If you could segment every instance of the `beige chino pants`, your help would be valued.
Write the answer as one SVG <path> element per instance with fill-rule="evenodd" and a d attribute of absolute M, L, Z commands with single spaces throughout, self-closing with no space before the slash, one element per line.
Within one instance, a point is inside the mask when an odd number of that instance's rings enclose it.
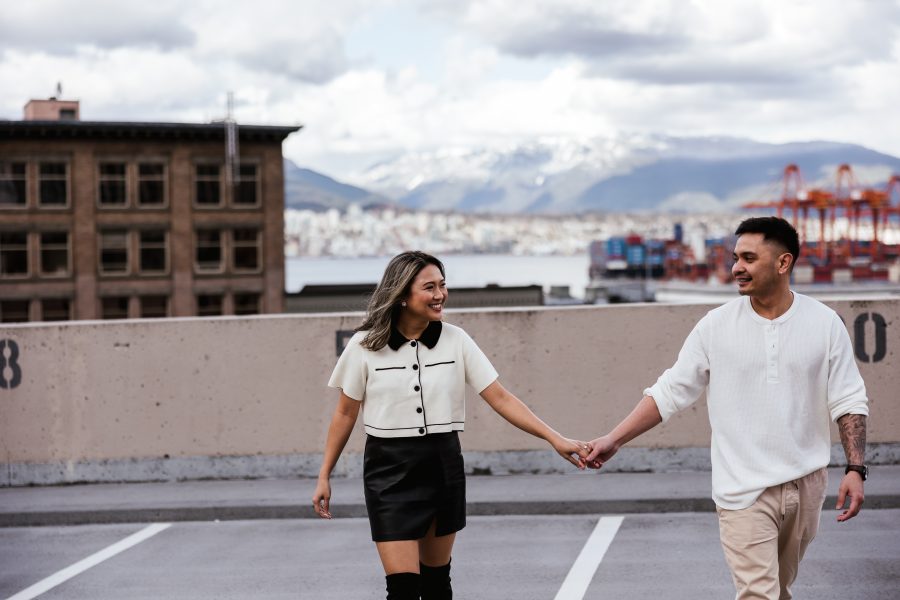
<path fill-rule="evenodd" d="M 827 471 L 823 468 L 802 478 L 766 489 L 754 504 L 740 511 L 717 508 L 722 546 L 737 592 L 735 600 L 790 600 L 792 596 L 790 588 L 797 576 L 799 565 L 809 544 L 816 537 L 827 485 Z"/>

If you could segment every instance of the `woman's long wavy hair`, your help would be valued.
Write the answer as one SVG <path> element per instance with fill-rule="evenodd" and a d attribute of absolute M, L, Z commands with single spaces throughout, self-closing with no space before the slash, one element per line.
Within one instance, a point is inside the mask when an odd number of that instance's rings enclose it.
<path fill-rule="evenodd" d="M 366 320 L 356 331 L 368 331 L 362 342 L 362 346 L 373 351 L 379 350 L 387 344 L 401 308 L 400 302 L 408 296 L 413 282 L 420 271 L 429 265 L 435 265 L 444 277 L 445 271 L 443 263 L 435 257 L 420 251 L 407 251 L 396 256 L 388 263 L 381 280 L 368 302 Z"/>

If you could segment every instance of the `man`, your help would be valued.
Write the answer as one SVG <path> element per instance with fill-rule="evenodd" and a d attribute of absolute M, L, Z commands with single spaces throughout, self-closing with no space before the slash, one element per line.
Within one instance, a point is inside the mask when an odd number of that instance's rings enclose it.
<path fill-rule="evenodd" d="M 836 313 L 820 303 L 790 290 L 790 274 L 800 252 L 798 234 L 786 220 L 772 217 L 746 219 L 738 227 L 732 272 L 741 297 L 711 311 L 699 321 L 684 343 L 674 366 L 663 373 L 628 417 L 606 435 L 593 440 L 588 464 L 599 469 L 621 446 L 694 403 L 706 388 L 711 429 L 712 490 L 717 509 L 722 547 L 737 590 L 736 599 L 789 600 L 801 558 L 817 531 L 825 492 L 830 451 L 829 418 L 837 422 L 848 465 L 838 491 L 838 510 L 849 496 L 850 506 L 836 518 L 843 523 L 858 514 L 864 499 L 867 399 L 846 328 Z"/>

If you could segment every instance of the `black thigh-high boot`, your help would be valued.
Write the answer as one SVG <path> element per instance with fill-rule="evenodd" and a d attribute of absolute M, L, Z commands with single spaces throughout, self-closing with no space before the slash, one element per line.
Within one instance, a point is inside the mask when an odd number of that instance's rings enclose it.
<path fill-rule="evenodd" d="M 397 573 L 386 576 L 386 582 L 387 600 L 420 600 L 420 575 L 416 573 Z"/>
<path fill-rule="evenodd" d="M 422 600 L 452 600 L 452 592 L 450 572 L 451 566 L 449 562 L 446 565 L 438 567 L 431 567 L 420 563 L 422 594 Z"/>

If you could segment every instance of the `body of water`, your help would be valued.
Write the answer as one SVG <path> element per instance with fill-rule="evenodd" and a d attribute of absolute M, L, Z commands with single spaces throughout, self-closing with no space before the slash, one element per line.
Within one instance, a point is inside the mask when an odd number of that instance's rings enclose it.
<path fill-rule="evenodd" d="M 588 271 L 590 260 L 587 252 L 581 255 L 567 256 L 460 255 L 447 255 L 438 257 L 445 263 L 447 283 L 451 291 L 453 287 L 482 287 L 488 284 L 497 284 L 502 286 L 541 285 L 547 292 L 550 286 L 569 285 L 572 296 L 583 298 L 585 285 L 589 282 Z M 391 257 L 339 258 L 326 258 L 288 257 L 286 261 L 286 292 L 298 292 L 304 285 L 325 284 L 377 283 Z"/>

